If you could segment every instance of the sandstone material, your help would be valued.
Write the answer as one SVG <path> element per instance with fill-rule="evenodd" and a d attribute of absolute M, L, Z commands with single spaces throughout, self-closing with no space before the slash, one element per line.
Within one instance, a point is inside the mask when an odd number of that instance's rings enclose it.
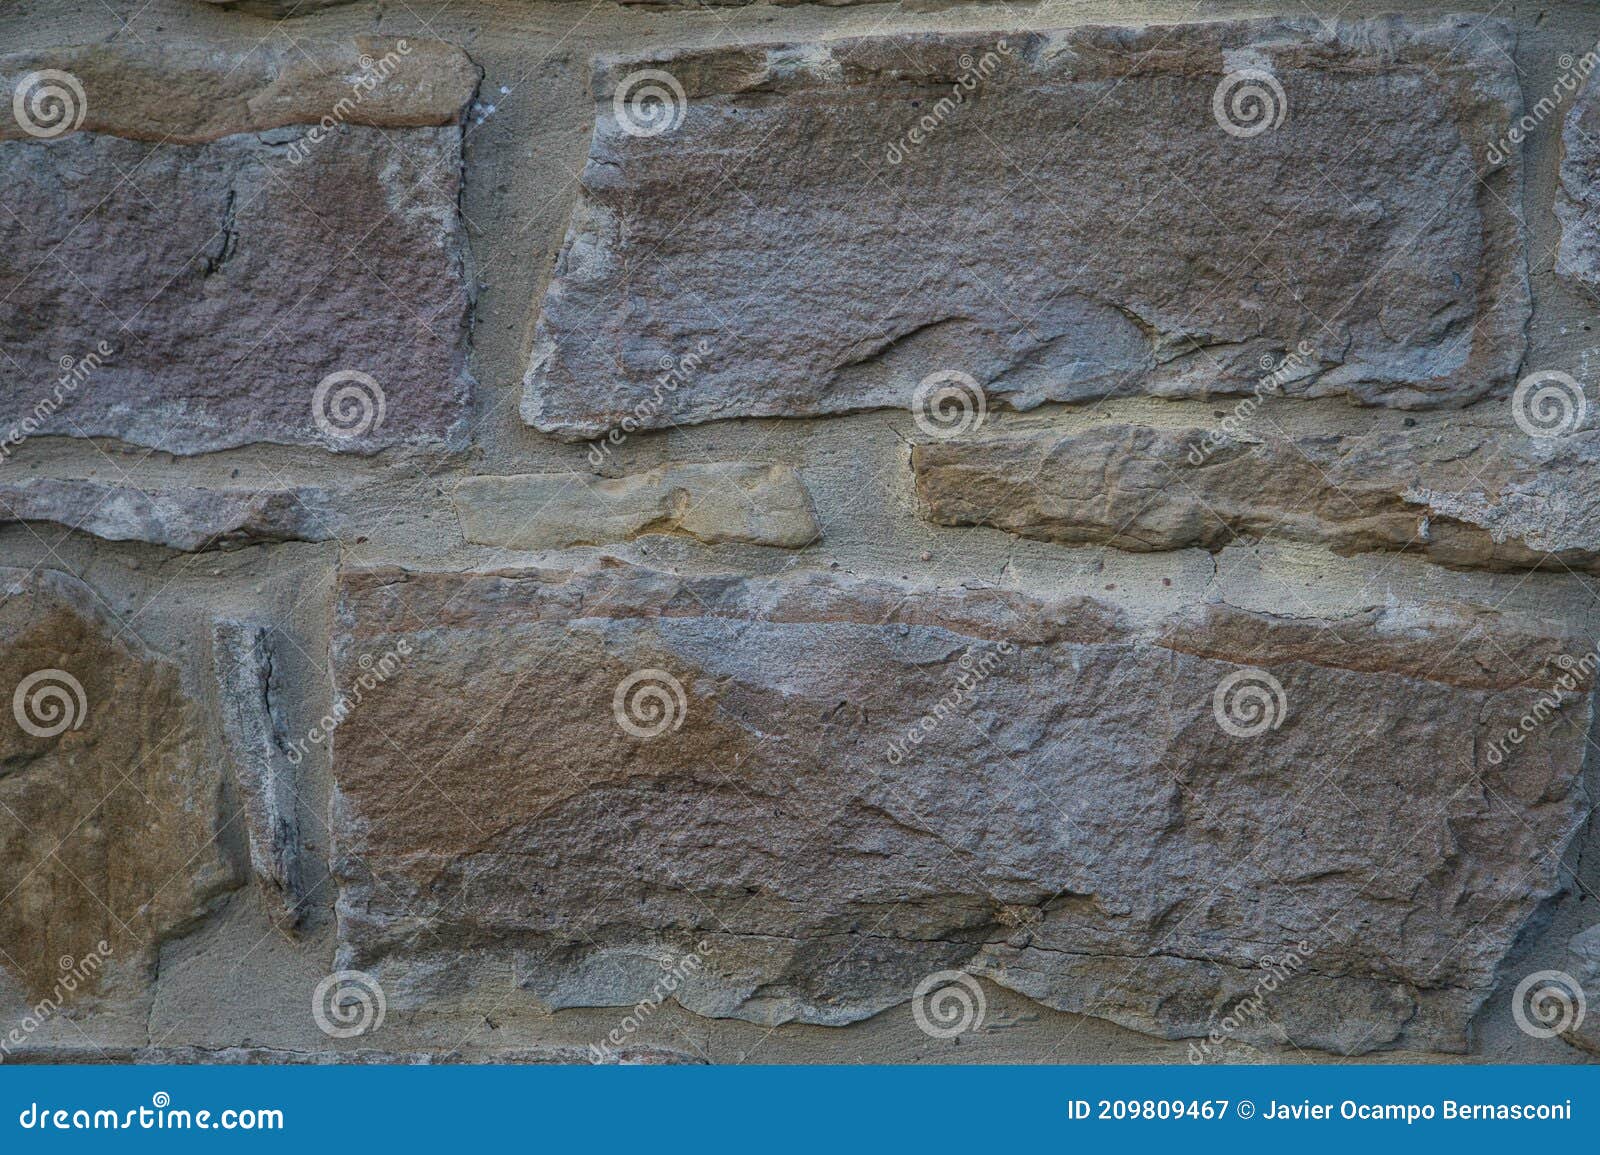
<path fill-rule="evenodd" d="M 1322 544 L 1342 554 L 1403 549 L 1451 567 L 1508 570 L 1531 568 L 1600 570 L 1600 498 L 1592 482 L 1600 462 L 1600 434 L 1588 431 L 1560 438 L 1534 439 L 1518 431 L 1378 429 L 1363 435 L 1317 434 L 1290 436 L 1263 419 L 1233 439 L 1217 441 L 1210 430 L 1115 423 L 1067 434 L 1041 429 L 929 442 L 913 448 L 912 464 L 921 515 L 940 525 L 987 525 L 1028 537 L 1074 544 L 1104 544 L 1127 550 L 1220 549 L 1241 537 L 1276 537 Z"/>
<path fill-rule="evenodd" d="M 457 1050 L 388 1051 L 368 1049 L 303 1051 L 257 1046 L 214 1048 L 169 1045 L 153 1047 L 34 1050 L 17 1052 L 12 1061 L 32 1063 L 64 1062 L 78 1064 L 129 1063 L 139 1065 L 182 1065 L 201 1064 L 234 1066 L 275 1065 L 451 1065 L 473 1063 L 524 1065 L 699 1065 L 706 1061 L 693 1053 L 648 1046 L 629 1047 L 597 1060 L 591 1049 L 571 1045 L 543 1045 L 467 1054 Z"/>
<path fill-rule="evenodd" d="M 290 760 L 277 703 L 283 688 L 274 682 L 271 630 L 255 623 L 226 620 L 216 623 L 213 634 L 213 657 L 223 729 L 233 757 L 245 822 L 252 870 L 276 922 L 291 929 L 303 918 L 305 891 L 303 851 L 298 819 L 294 767 Z"/>
<path fill-rule="evenodd" d="M 1581 644 L 1547 626 L 1472 607 L 1401 605 L 1330 621 L 1282 619 L 1206 604 L 1145 624 L 1094 598 L 999 588 L 929 588 L 836 574 L 685 577 L 605 559 L 576 568 L 453 573 L 376 569 L 341 574 L 334 628 L 335 674 L 342 685 L 359 673 L 358 655 L 409 645 L 405 667 L 344 720 L 332 743 L 340 963 L 379 973 L 394 1005 L 459 989 L 462 972 L 502 977 L 509 961 L 524 988 L 550 1007 L 634 1005 L 691 946 L 704 962 L 673 995 L 692 1012 L 764 1022 L 850 1023 L 907 1000 L 928 973 L 961 967 L 1048 1004 L 1170 1038 L 1200 1037 L 1289 950 L 1306 961 L 1272 997 L 1272 1023 L 1246 1027 L 1240 1039 L 1356 1053 L 1398 1046 L 1458 1050 L 1518 933 L 1558 887 L 1557 865 L 1585 806 L 1579 777 L 1590 714 L 1584 677 L 1552 697 L 1556 658 Z M 1282 684 L 1278 727 L 1244 739 L 1220 728 L 1212 701 L 1225 677 L 1269 674 Z M 1516 744 L 1502 737 L 1541 701 L 1540 724 Z"/>
<path fill-rule="evenodd" d="M 1017 407 L 1139 393 L 1186 398 L 1246 391 L 1292 348 L 1307 349 L 1283 393 L 1401 407 L 1458 406 L 1512 385 L 1530 309 L 1520 205 L 1521 157 L 1515 149 L 1495 167 L 1484 154 L 1522 108 L 1508 29 L 1473 15 L 1419 24 L 1398 18 L 1331 24 L 1300 18 L 1028 33 L 922 33 L 800 44 L 684 50 L 643 60 L 602 60 L 595 69 L 596 123 L 578 202 L 537 328 L 521 411 L 528 424 L 569 439 L 593 436 L 628 419 L 647 429 L 733 417 L 815 415 L 912 404 L 917 385 L 936 372 L 968 373 L 994 403 Z M 1212 100 L 1227 73 L 1270 73 L 1288 102 L 1278 127 L 1245 138 L 1223 131 Z M 646 94 L 672 90 L 642 70 L 668 71 L 685 94 L 675 130 Z M 627 111 L 635 94 L 659 117 Z"/>
<path fill-rule="evenodd" d="M 198 706 L 182 691 L 178 669 L 150 652 L 106 615 L 89 587 L 58 571 L 0 570 L 0 784 L 0 876 L 6 883 L 0 906 L 0 976 L 15 980 L 34 999 L 52 993 L 59 979 L 108 946 L 99 969 L 88 969 L 90 992 L 115 968 L 122 975 L 138 974 L 158 942 L 201 919 L 214 899 L 240 882 L 227 846 L 221 778 L 204 742 Z"/>
<path fill-rule="evenodd" d="M 453 491 L 453 502 L 467 542 L 530 549 L 625 541 L 647 533 L 683 533 L 710 544 L 737 542 L 799 549 L 820 539 L 820 531 L 804 483 L 790 466 L 740 462 L 675 464 L 612 479 L 570 473 L 467 478 Z"/>
<path fill-rule="evenodd" d="M 327 493 L 316 487 L 259 490 L 188 487 L 146 488 L 75 479 L 33 478 L 14 483 L 0 482 L 0 521 L 47 521 L 112 541 L 141 541 L 190 552 L 217 547 L 292 540 L 321 541 L 334 537 Z"/>
<path fill-rule="evenodd" d="M 0 56 L 0 83 L 9 95 L 28 73 L 51 68 L 71 73 L 83 90 L 80 130 L 171 144 L 204 143 L 232 134 L 317 124 L 329 116 L 342 123 L 382 127 L 447 126 L 458 122 L 479 81 L 478 69 L 460 48 L 432 39 L 359 35 L 339 42 L 270 37 L 253 44 L 247 53 L 204 43 L 123 40 Z M 32 140 L 19 118 L 0 116 L 0 140 Z"/>
<path fill-rule="evenodd" d="M 459 211 L 461 112 L 471 92 L 459 51 L 440 47 L 410 55 L 354 109 L 334 111 L 337 99 L 361 91 L 347 70 L 314 83 L 296 67 L 263 74 L 239 58 L 206 56 L 197 74 L 194 53 L 119 48 L 113 62 L 89 67 L 108 48 L 64 53 L 63 62 L 85 65 L 89 107 L 106 106 L 104 130 L 0 142 L 0 341 L 9 365 L 0 394 L 0 425 L 21 433 L 113 437 L 183 455 L 266 441 L 365 453 L 399 445 L 455 446 L 471 410 L 465 363 L 468 299 Z M 159 100 L 192 84 L 203 99 L 162 114 Z M 94 77 L 120 76 L 105 100 L 94 98 Z M 326 114 L 339 120 L 329 128 L 305 125 Z M 318 64 L 331 68 L 352 52 Z"/>
<path fill-rule="evenodd" d="M 1563 121 L 1560 185 L 1553 207 L 1562 228 L 1556 264 L 1557 273 L 1590 290 L 1600 289 L 1600 89 L 1591 77 L 1569 109 Z"/>

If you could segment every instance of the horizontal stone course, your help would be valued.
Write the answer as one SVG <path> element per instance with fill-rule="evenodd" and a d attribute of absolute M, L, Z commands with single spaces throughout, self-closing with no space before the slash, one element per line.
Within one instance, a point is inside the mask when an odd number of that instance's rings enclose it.
<path fill-rule="evenodd" d="M 662 973 L 658 958 L 705 940 L 705 966 L 675 996 L 693 1012 L 765 1022 L 851 1023 L 907 999 L 925 974 L 962 967 L 1047 1003 L 1174 1039 L 1205 1035 L 1214 1011 L 1249 991 L 1266 959 L 1296 951 L 1305 972 L 1274 996 L 1275 1018 L 1294 1045 L 1361 1052 L 1399 1046 L 1457 1050 L 1519 932 L 1558 884 L 1555 866 L 1581 815 L 1586 675 L 1521 743 L 1502 741 L 1582 643 L 1540 624 L 1466 606 L 1401 606 L 1328 621 L 1288 620 L 1207 604 L 1146 625 L 1093 598 L 994 588 L 932 589 L 834 574 L 690 577 L 601 560 L 585 567 L 474 573 L 350 570 L 340 576 L 334 660 L 342 684 L 362 672 L 359 656 L 410 647 L 402 671 L 366 698 L 334 736 L 335 853 L 342 962 L 380 972 L 396 991 L 447 989 L 465 973 L 513 966 L 522 985 L 550 1007 L 633 1004 Z M 1221 728 L 1212 702 L 1233 675 L 1279 682 L 1278 726 L 1246 739 Z"/>
<path fill-rule="evenodd" d="M 540 312 L 521 412 L 529 424 L 564 438 L 593 437 L 630 417 L 647 429 L 737 417 L 822 415 L 879 407 L 916 407 L 918 385 L 935 373 L 965 373 L 992 403 L 1017 407 L 1134 394 L 1187 397 L 1246 392 L 1291 349 L 1306 348 L 1281 392 L 1403 407 L 1458 406 L 1511 386 L 1530 309 L 1522 226 L 1520 149 L 1491 162 L 1486 151 L 1522 109 L 1507 26 L 1472 15 L 1416 24 L 1399 18 L 1335 23 L 1289 18 L 1137 28 L 1081 27 L 1042 33 L 904 33 L 856 39 L 684 50 L 596 64 L 594 137 L 563 252 Z M 1247 136 L 1212 105 L 1226 77 L 1241 70 L 1266 76 L 1281 90 L 1276 127 Z"/>
<path fill-rule="evenodd" d="M 1311 433 L 1291 436 L 1265 419 L 1230 439 L 1211 429 L 1108 423 L 1070 434 L 1043 428 L 922 443 L 910 456 L 921 516 L 940 525 L 985 525 L 1029 537 L 1071 544 L 1103 544 L 1138 552 L 1191 548 L 1218 550 L 1238 540 L 1264 537 L 1317 543 L 1343 554 L 1401 549 L 1456 568 L 1594 570 L 1600 563 L 1600 497 L 1590 482 L 1600 461 L 1600 434 L 1590 431 L 1539 440 L 1512 428 L 1379 429 L 1363 434 Z"/>

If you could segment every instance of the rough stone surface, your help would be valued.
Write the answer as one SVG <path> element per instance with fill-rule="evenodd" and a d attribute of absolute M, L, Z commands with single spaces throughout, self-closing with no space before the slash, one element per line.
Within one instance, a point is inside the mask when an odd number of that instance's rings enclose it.
<path fill-rule="evenodd" d="M 931 589 L 837 575 L 685 577 L 604 560 L 579 569 L 452 574 L 376 569 L 341 576 L 334 659 L 342 683 L 359 672 L 355 655 L 410 644 L 405 669 L 352 713 L 335 735 L 335 859 L 342 963 L 378 970 L 400 1001 L 422 989 L 450 989 L 459 970 L 513 963 L 523 985 L 551 1007 L 634 1004 L 662 974 L 662 958 L 705 940 L 704 966 L 675 996 L 692 1012 L 767 1022 L 849 1023 L 906 1000 L 923 975 L 963 967 L 1046 1003 L 1173 1039 L 1198 1035 L 1259 977 L 1265 959 L 1302 950 L 1306 969 L 1274 996 L 1274 1018 L 1294 1045 L 1352 1052 L 1408 1045 L 1456 1051 L 1518 933 L 1558 884 L 1557 861 L 1579 821 L 1587 698 L 1562 693 L 1527 740 L 1491 757 L 1488 745 L 1532 709 L 1577 641 L 1490 611 L 1448 605 L 1396 607 L 1333 621 L 1281 619 L 1205 604 L 1142 626 L 1095 599 L 993 588 Z M 1277 729 L 1246 739 L 1222 731 L 1212 709 L 1221 679 L 1255 666 L 1281 681 L 1287 701 Z M 617 687 L 640 670 L 672 722 Z"/>
<path fill-rule="evenodd" d="M 1403 407 L 1458 406 L 1510 385 L 1522 356 L 1529 305 L 1522 226 L 1520 153 L 1495 166 L 1481 156 L 1522 107 L 1507 28 L 1474 15 L 1428 23 L 1278 19 L 1145 28 L 1083 28 L 1039 34 L 913 34 L 807 44 L 693 50 L 596 65 L 596 122 L 580 196 L 538 326 L 521 410 L 528 424 L 566 438 L 593 436 L 629 417 L 646 429 L 747 416 L 799 416 L 912 405 L 916 385 L 937 370 L 968 373 L 994 402 L 1020 407 L 1117 395 L 1199 396 L 1243 391 L 1301 341 L 1309 353 L 1284 392 Z M 1223 131 L 1212 98 L 1229 70 L 1269 72 L 1285 92 L 1289 110 L 1278 128 L 1245 138 Z M 687 97 L 676 130 L 645 136 L 613 107 L 646 67 L 672 73 Z M 906 136 L 926 116 L 939 121 L 918 145 Z M 974 68 L 989 73 L 968 96 L 959 81 Z M 932 110 L 955 91 L 963 98 L 953 110 Z"/>
<path fill-rule="evenodd" d="M 143 488 L 77 479 L 34 478 L 14 483 L 0 482 L 0 521 L 47 521 L 112 541 L 141 541 L 185 551 L 290 540 L 321 541 L 334 537 L 328 494 L 315 486 L 270 490 L 223 490 L 198 487 Z"/>
<path fill-rule="evenodd" d="M 1287 435 L 1261 420 L 1243 434 L 1217 444 L 1211 430 L 1111 423 L 1067 435 L 1042 429 L 918 444 L 911 454 L 921 515 L 941 525 L 987 525 L 1029 537 L 1075 544 L 1104 544 L 1127 550 L 1220 549 L 1242 537 L 1274 537 L 1317 543 L 1344 554 L 1376 550 L 1408 550 L 1449 566 L 1494 569 L 1600 569 L 1600 496 L 1592 482 L 1600 462 L 1600 435 L 1592 431 L 1540 440 L 1513 430 L 1378 430 L 1358 437 L 1332 434 Z"/>
<path fill-rule="evenodd" d="M 214 758 L 207 756 L 199 710 L 182 689 L 177 667 L 146 651 L 134 635 L 119 631 L 88 587 L 61 572 L 0 569 L 0 683 L 6 711 L 0 717 L 0 878 L 7 880 L 0 906 L 0 971 L 34 997 L 52 990 L 68 958 L 82 962 L 106 942 L 112 968 L 136 975 L 156 944 L 205 915 L 213 898 L 238 885 L 238 872 L 226 850 L 223 786 Z M 30 677 L 21 707 L 13 696 Z M 90 990 L 107 971 L 92 972 Z"/>
<path fill-rule="evenodd" d="M 245 820 L 252 871 L 279 924 L 291 929 L 303 919 L 305 891 L 302 842 L 299 828 L 294 768 L 288 755 L 280 711 L 274 707 L 284 688 L 274 684 L 272 630 L 252 622 L 220 621 L 213 631 L 213 656 L 223 728 L 232 753 Z"/>
<path fill-rule="evenodd" d="M 800 475 L 788 466 L 740 462 L 677 464 L 611 479 L 571 473 L 468 478 L 453 491 L 453 502 L 467 542 L 531 549 L 625 541 L 647 533 L 683 533 L 710 544 L 736 542 L 798 549 L 817 541 L 822 534 Z"/>
<path fill-rule="evenodd" d="M 1555 271 L 1589 290 L 1600 289 L 1600 88 L 1591 77 L 1563 120 L 1560 188 L 1553 207 L 1562 227 Z"/>
<path fill-rule="evenodd" d="M 109 104 L 104 132 L 80 131 L 46 141 L 25 138 L 0 142 L 0 345 L 8 356 L 0 413 L 29 433 L 114 437 L 182 455 L 256 442 L 313 445 L 361 453 L 398 445 L 452 445 L 460 441 L 470 406 L 465 354 L 468 297 L 459 211 L 461 111 L 472 90 L 460 52 L 440 48 L 407 56 L 358 108 L 375 123 L 363 124 L 353 112 L 329 132 L 303 126 L 355 92 L 349 72 L 300 88 L 306 66 L 261 72 L 237 57 L 195 53 L 139 57 L 121 48 L 111 100 L 96 101 L 92 89 L 104 48 L 63 53 L 62 60 L 90 67 L 90 107 Z M 200 101 L 167 114 L 149 111 L 156 98 L 196 83 Z M 366 373 L 377 386 L 336 382 L 318 389 L 335 373 Z M 195 143 L 151 143 L 170 131 Z"/>
<path fill-rule="evenodd" d="M 0 54 L 0 84 L 10 94 L 26 74 L 46 68 L 69 72 L 83 89 L 81 131 L 171 143 L 202 143 L 240 132 L 262 132 L 287 126 L 317 124 L 330 114 L 343 123 L 382 127 L 444 126 L 457 123 L 478 82 L 478 69 L 459 48 L 431 39 L 359 35 L 344 41 L 291 41 L 277 37 L 261 40 L 246 54 L 198 43 L 130 40 L 65 47 L 44 53 Z M 32 140 L 20 119 L 0 116 L 0 140 Z M 369 86 L 360 81 L 385 77 Z"/>

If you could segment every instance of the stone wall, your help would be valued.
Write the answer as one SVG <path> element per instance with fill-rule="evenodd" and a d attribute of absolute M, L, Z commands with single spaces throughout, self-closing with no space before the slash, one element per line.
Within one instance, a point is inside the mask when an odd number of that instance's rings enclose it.
<path fill-rule="evenodd" d="M 435 0 L 25 0 L 0 19 L 0 692 L 0 1061 L 428 1062 L 1591 1061 L 1600 1048 L 1600 872 L 1591 852 L 1593 689 L 1600 658 L 1600 338 L 1600 10 L 1572 0 L 1543 7 L 1084 2 L 799 5 Z"/>

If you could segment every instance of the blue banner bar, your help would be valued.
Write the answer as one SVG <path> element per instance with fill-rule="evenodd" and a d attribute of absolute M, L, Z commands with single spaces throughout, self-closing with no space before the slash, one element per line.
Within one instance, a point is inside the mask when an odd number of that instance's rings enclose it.
<path fill-rule="evenodd" d="M 1593 1144 L 1600 1119 L 1600 1066 L 1040 1067 L 547 1067 L 198 1066 L 2 1067 L 0 1075 L 0 1151 L 27 1151 L 87 1143 L 103 1149 L 230 1145 L 405 1150 L 458 1150 L 463 1143 L 494 1141 L 537 1150 L 564 1144 L 705 1152 L 803 1151 L 815 1155 L 852 1151 L 948 1150 L 952 1144 L 1063 1147 L 1083 1143 L 1127 1149 L 1210 1149 L 1250 1142 L 1311 1151 L 1323 1146 L 1369 1150 L 1506 1150 L 1507 1141 Z"/>

